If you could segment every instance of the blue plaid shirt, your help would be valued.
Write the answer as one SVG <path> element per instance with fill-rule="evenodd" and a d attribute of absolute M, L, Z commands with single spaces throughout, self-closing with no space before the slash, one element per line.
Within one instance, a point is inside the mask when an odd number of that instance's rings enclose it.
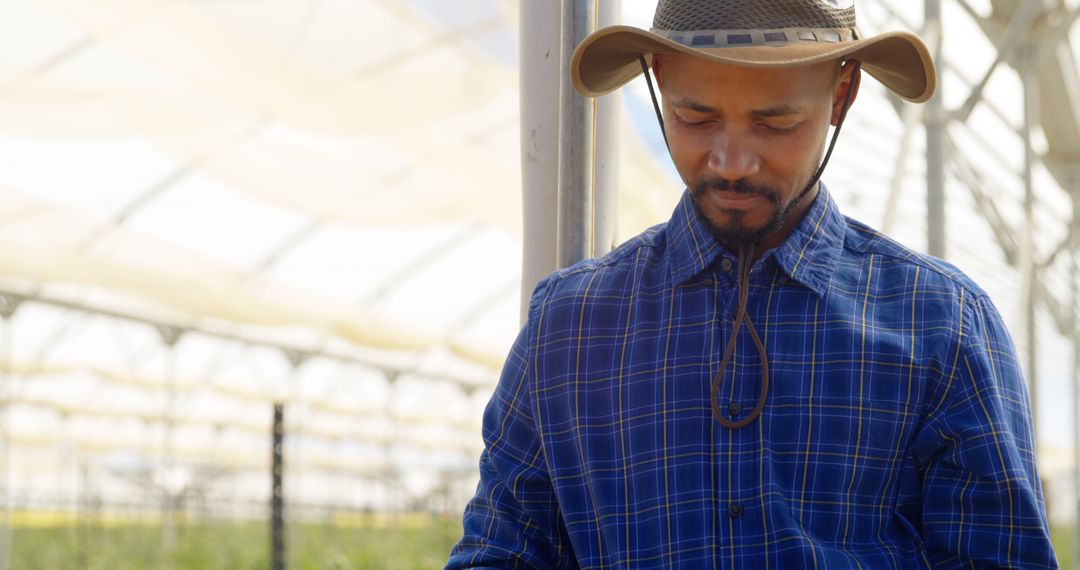
<path fill-rule="evenodd" d="M 453 550 L 447 568 L 893 568 L 1056 568 L 1036 466 L 1028 396 L 1009 335 L 987 295 L 953 266 L 910 251 L 843 215 L 824 189 L 794 233 L 752 267 L 748 312 L 766 344 L 771 371 L 767 403 L 760 418 L 742 430 L 726 429 L 713 419 L 708 395 L 736 309 L 735 260 L 697 220 L 686 192 L 668 223 L 649 230 L 609 254 L 557 272 L 540 283 L 531 300 L 527 323 L 517 339 L 485 414 L 479 486 L 464 515 L 464 536 Z M 721 407 L 733 420 L 754 408 L 762 376 L 757 350 L 744 327 L 721 393 Z"/>

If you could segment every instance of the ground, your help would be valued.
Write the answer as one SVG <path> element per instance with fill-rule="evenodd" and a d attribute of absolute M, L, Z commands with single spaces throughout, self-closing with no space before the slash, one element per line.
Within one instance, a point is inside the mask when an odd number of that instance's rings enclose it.
<path fill-rule="evenodd" d="M 37 528 L 18 528 L 14 529 L 12 569 L 73 568 L 123 570 L 145 569 L 204 570 L 269 569 L 269 526 L 261 523 L 221 523 L 216 524 L 184 525 L 178 528 L 174 548 L 164 549 L 161 527 L 149 525 L 94 526 L 87 525 Z M 294 525 L 289 528 L 289 568 L 299 570 L 401 570 L 442 568 L 451 548 L 461 535 L 461 526 L 457 518 L 433 517 L 412 517 L 395 523 L 327 525 Z M 1072 569 L 1075 534 L 1074 528 L 1061 526 L 1052 530 L 1061 569 Z"/>
<path fill-rule="evenodd" d="M 265 569 L 270 567 L 269 525 L 260 523 L 224 523 L 180 526 L 177 530 L 174 548 L 164 549 L 161 527 L 151 525 L 80 527 L 16 528 L 13 535 L 13 569 L 75 568 L 121 570 L 146 569 L 204 570 Z M 442 568 L 451 548 L 462 532 L 458 519 L 433 518 L 418 524 L 415 520 L 396 528 L 384 525 L 368 526 L 293 525 L 289 528 L 288 565 L 289 570 L 328 569 L 401 570 Z"/>

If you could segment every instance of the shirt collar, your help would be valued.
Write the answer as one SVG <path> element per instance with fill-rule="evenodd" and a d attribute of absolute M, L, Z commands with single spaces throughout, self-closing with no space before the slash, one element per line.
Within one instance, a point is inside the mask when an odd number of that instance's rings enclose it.
<path fill-rule="evenodd" d="M 804 217 L 784 242 L 763 256 L 759 263 L 772 256 L 781 270 L 791 279 L 808 287 L 820 296 L 824 296 L 837 258 L 843 246 L 846 222 L 822 182 L 818 195 Z M 667 225 L 669 240 L 669 263 L 674 284 L 681 285 L 710 266 L 721 256 L 731 254 L 719 244 L 695 213 L 691 194 L 686 190 Z"/>
<path fill-rule="evenodd" d="M 672 280 L 675 285 L 681 285 L 711 265 L 725 250 L 697 217 L 689 190 L 685 190 L 667 225 L 669 260 Z"/>

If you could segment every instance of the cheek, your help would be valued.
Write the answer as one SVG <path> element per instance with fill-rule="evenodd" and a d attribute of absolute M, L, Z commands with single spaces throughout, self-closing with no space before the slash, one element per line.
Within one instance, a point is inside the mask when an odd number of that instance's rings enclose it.
<path fill-rule="evenodd" d="M 768 148 L 769 163 L 777 170 L 783 172 L 789 172 L 793 170 L 800 170 L 807 161 L 809 155 L 806 137 L 790 135 L 785 137 L 778 137 Z"/>
<path fill-rule="evenodd" d="M 704 137 L 697 137 L 684 132 L 680 132 L 680 129 L 669 129 L 668 134 L 669 149 L 673 163 L 683 180 L 688 186 L 692 186 L 696 180 L 702 177 L 702 173 L 708 168 L 708 158 L 711 150 Z"/>
<path fill-rule="evenodd" d="M 772 169 L 786 178 L 802 178 L 811 176 L 818 166 L 824 147 L 818 132 L 812 128 L 803 132 L 777 138 L 768 148 L 769 161 Z M 793 179 L 792 184 L 799 183 Z"/>

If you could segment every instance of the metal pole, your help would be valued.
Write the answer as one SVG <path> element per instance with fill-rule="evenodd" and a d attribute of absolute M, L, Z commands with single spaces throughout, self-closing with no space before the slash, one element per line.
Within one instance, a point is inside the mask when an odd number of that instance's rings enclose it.
<path fill-rule="evenodd" d="M 945 155 L 945 139 L 946 115 L 942 90 L 943 81 L 939 81 L 936 95 L 927 103 L 924 115 L 926 136 L 927 180 L 927 250 L 930 255 L 941 258 L 946 257 L 946 233 Z M 926 35 L 931 41 L 930 49 L 935 61 L 938 76 L 941 77 L 944 71 L 942 41 L 941 0 L 925 0 L 924 13 Z"/>
<path fill-rule="evenodd" d="M 537 282 L 557 268 L 556 253 L 558 220 L 559 86 L 561 54 L 561 7 L 559 2 L 545 1 L 519 2 L 520 72 L 519 76 L 521 129 L 520 142 L 523 208 L 523 248 L 520 316 L 522 323 L 526 317 L 531 293 Z"/>
<path fill-rule="evenodd" d="M 601 97 L 597 100 L 596 137 L 595 190 L 593 255 L 602 255 L 612 250 L 618 243 L 618 209 L 620 138 L 620 128 L 621 94 L 617 91 Z M 603 27 L 619 24 L 621 20 L 621 0 L 599 0 L 598 27 Z"/>
<path fill-rule="evenodd" d="M 1070 317 L 1071 327 L 1070 334 L 1073 346 L 1072 397 L 1074 453 L 1073 484 L 1076 517 L 1074 525 L 1073 556 L 1074 568 L 1080 567 L 1080 328 L 1078 328 L 1077 316 L 1080 305 L 1078 281 L 1080 274 L 1080 164 L 1070 167 L 1069 183 L 1073 209 L 1070 225 L 1070 260 L 1071 264 L 1070 279 Z"/>
<path fill-rule="evenodd" d="M 290 529 L 286 527 L 284 519 L 284 495 L 286 491 L 292 499 L 294 505 L 302 505 L 305 497 L 303 480 L 304 472 L 304 462 L 302 438 L 297 437 L 289 446 L 290 463 L 290 483 L 288 489 L 280 485 L 278 512 L 274 516 L 280 519 L 275 522 L 282 534 L 280 544 L 274 548 L 280 548 L 280 559 L 283 568 L 288 566 L 285 544 L 292 544 L 294 550 L 303 548 L 303 535 L 299 526 L 295 525 Z M 300 388 L 299 376 L 301 368 L 311 356 L 309 352 L 298 350 L 284 350 L 283 354 L 290 366 L 288 384 L 289 388 L 288 399 L 286 403 L 279 403 L 282 409 L 286 404 L 290 405 L 290 421 L 289 430 L 296 435 L 302 434 L 305 426 L 304 420 L 310 416 L 310 411 L 303 398 Z M 285 427 L 283 417 L 280 431 L 275 427 L 275 435 L 280 433 L 281 439 L 277 442 L 282 444 L 278 451 L 283 461 L 285 450 L 283 443 Z M 292 510 L 293 520 L 303 520 L 303 508 L 298 506 Z M 282 462 L 278 475 L 284 477 L 284 467 Z M 275 418 L 278 415 L 275 407 Z"/>
<path fill-rule="evenodd" d="M 272 570 L 285 570 L 285 544 L 283 478 L 283 442 L 284 438 L 283 403 L 275 403 L 273 410 L 272 451 L 272 465 L 271 524 Z"/>
<path fill-rule="evenodd" d="M 559 147 L 558 236 L 557 263 L 559 267 L 566 267 L 592 255 L 593 235 L 595 174 L 594 170 L 596 117 L 596 98 L 584 98 L 574 90 L 569 78 L 569 61 L 574 49 L 596 27 L 597 0 L 562 0 L 562 13 L 560 92 L 561 109 L 559 125 Z"/>
<path fill-rule="evenodd" d="M 1036 67 L 1035 46 L 1028 43 L 1019 49 L 1018 60 L 1024 95 L 1024 113 L 1023 140 L 1025 148 L 1025 157 L 1023 173 L 1024 187 L 1024 199 L 1023 204 L 1024 224 L 1021 240 L 1020 261 L 1021 283 L 1021 300 L 1023 329 L 1026 339 L 1026 372 L 1031 398 L 1032 416 L 1037 436 L 1038 431 L 1039 405 L 1037 355 L 1037 337 L 1035 275 L 1035 247 L 1034 243 L 1035 227 L 1034 208 L 1035 202 L 1033 172 L 1037 158 L 1033 146 L 1033 130 L 1038 120 L 1037 102 L 1039 77 Z"/>
<path fill-rule="evenodd" d="M 85 456 L 79 459 L 79 478 L 77 482 L 79 486 L 78 499 L 76 503 L 77 511 L 75 527 L 76 567 L 80 569 L 88 568 L 89 549 L 88 540 L 89 513 L 91 500 L 89 496 L 90 492 L 90 480 L 88 460 Z"/>
<path fill-rule="evenodd" d="M 162 469 L 164 485 L 161 489 L 163 497 L 162 528 L 162 545 L 164 553 L 175 550 L 177 537 L 177 520 L 178 494 L 181 490 L 172 488 L 178 466 L 175 455 L 176 423 L 177 411 L 176 362 L 176 346 L 183 334 L 183 330 L 173 327 L 157 326 L 156 329 L 167 349 L 165 364 L 165 373 L 166 381 L 163 406 L 162 459 Z M 170 568 L 176 566 L 171 555 L 167 563 Z"/>
<path fill-rule="evenodd" d="M 4 361 L 0 369 L 0 431 L 3 447 L 0 457 L 0 468 L 3 474 L 2 497 L 4 501 L 2 515 L 2 529 L 0 529 L 0 570 L 8 570 L 12 569 L 13 532 L 12 525 L 14 502 L 14 495 L 12 471 L 12 434 L 10 417 L 12 404 L 15 394 L 13 383 L 13 375 L 10 367 L 13 357 L 12 328 L 11 317 L 18 303 L 6 296 L 0 296 L 0 353 Z"/>

